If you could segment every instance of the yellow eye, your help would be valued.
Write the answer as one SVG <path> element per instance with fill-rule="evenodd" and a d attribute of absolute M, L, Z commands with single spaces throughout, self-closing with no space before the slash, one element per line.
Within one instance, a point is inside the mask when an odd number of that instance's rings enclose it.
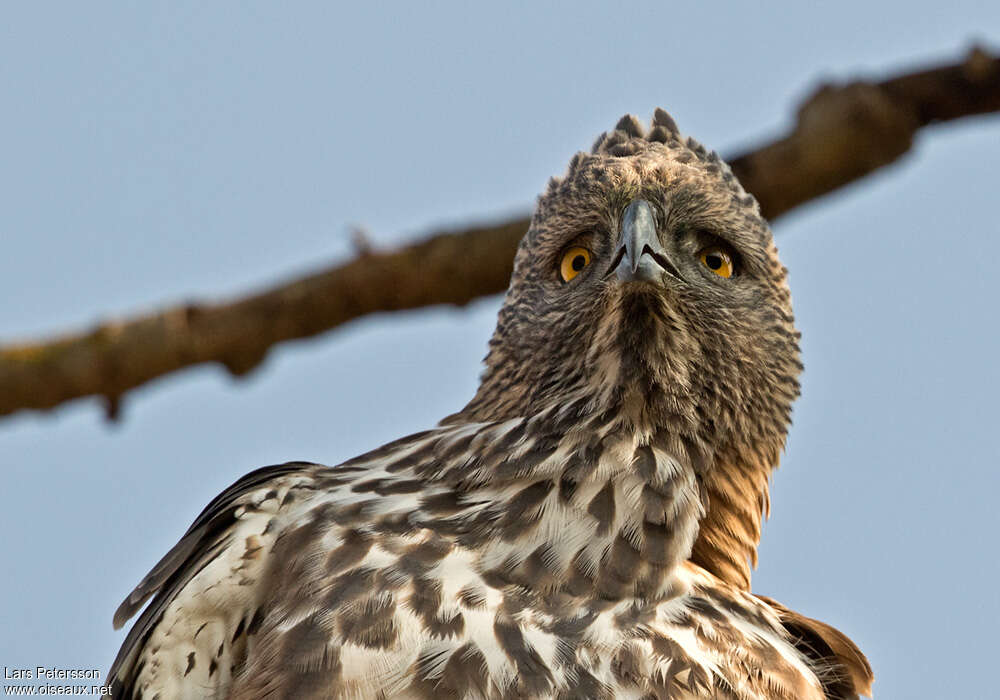
<path fill-rule="evenodd" d="M 587 249 L 580 247 L 571 247 L 563 255 L 560 267 L 560 274 L 563 282 L 569 282 L 581 272 L 586 267 L 591 263 L 591 253 Z"/>
<path fill-rule="evenodd" d="M 733 274 L 735 270 L 732 256 L 725 250 L 718 246 L 711 246 L 701 251 L 699 255 L 701 262 L 710 270 L 717 275 L 724 278 L 730 278 Z"/>

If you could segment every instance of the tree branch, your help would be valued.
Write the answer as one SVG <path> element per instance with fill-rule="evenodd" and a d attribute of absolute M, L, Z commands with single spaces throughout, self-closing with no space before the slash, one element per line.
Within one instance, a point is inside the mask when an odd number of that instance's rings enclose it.
<path fill-rule="evenodd" d="M 475 298 L 502 292 L 508 284 L 515 247 L 529 225 L 525 217 L 501 223 L 440 234 L 393 251 L 362 250 L 354 260 L 231 302 L 182 305 L 146 315 L 101 324 L 89 332 L 40 341 L 0 347 L 0 416 L 25 409 L 46 410 L 83 396 L 104 396 L 110 419 L 117 415 L 120 398 L 128 391 L 158 377 L 195 364 L 221 362 L 235 377 L 244 375 L 262 362 L 272 346 L 283 341 L 313 336 L 370 313 L 402 310 L 440 304 L 464 305 Z M 963 62 L 905 74 L 879 82 L 860 81 L 819 87 L 799 108 L 792 133 L 728 161 L 745 188 L 756 196 L 766 217 L 774 219 L 793 208 L 839 188 L 897 160 L 910 149 L 915 133 L 926 125 L 1000 110 L 1000 58 L 974 48 Z"/>
<path fill-rule="evenodd" d="M 791 209 L 835 190 L 897 160 L 911 148 L 914 135 L 921 127 L 964 117 L 1000 111 L 1000 58 L 974 47 L 963 62 L 914 72 L 874 83 L 861 80 L 842 85 L 822 85 L 798 108 L 796 126 L 790 134 L 729 161 L 734 172 L 745 188 L 756 196 L 766 217 L 773 220 Z"/>

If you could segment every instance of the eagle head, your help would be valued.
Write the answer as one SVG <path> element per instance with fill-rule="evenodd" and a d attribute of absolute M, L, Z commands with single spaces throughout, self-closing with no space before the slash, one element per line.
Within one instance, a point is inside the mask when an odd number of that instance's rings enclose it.
<path fill-rule="evenodd" d="M 511 283 L 492 338 L 481 387 L 460 416 L 489 420 L 536 414 L 557 403 L 578 420 L 599 414 L 629 430 L 673 434 L 697 462 L 714 462 L 733 454 L 771 469 L 776 463 L 785 440 L 801 367 L 785 267 L 779 262 L 771 232 L 756 203 L 717 155 L 680 134 L 671 116 L 658 109 L 648 132 L 633 115 L 621 118 L 613 131 L 601 135 L 590 152 L 574 156 L 564 177 L 551 179 L 517 252 Z"/>

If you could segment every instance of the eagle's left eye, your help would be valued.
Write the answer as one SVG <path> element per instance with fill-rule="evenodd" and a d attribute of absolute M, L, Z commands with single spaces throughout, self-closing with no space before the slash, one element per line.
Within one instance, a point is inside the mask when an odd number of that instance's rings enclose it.
<path fill-rule="evenodd" d="M 560 275 L 563 282 L 569 282 L 574 278 L 586 267 L 591 263 L 591 254 L 588 249 L 577 246 L 568 249 L 563 255 L 560 266 Z"/>
<path fill-rule="evenodd" d="M 728 278 L 732 277 L 735 271 L 734 257 L 726 249 L 721 246 L 713 245 L 702 250 L 699 254 L 700 261 L 711 271 L 717 275 L 724 278 Z"/>

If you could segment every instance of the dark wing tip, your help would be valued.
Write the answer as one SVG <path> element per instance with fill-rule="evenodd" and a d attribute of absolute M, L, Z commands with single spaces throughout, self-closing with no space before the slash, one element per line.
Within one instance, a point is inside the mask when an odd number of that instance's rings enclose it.
<path fill-rule="evenodd" d="M 113 626 L 116 630 L 122 628 L 126 622 L 138 612 L 145 604 L 188 559 L 200 544 L 200 538 L 185 535 L 153 568 L 119 606 L 113 615 Z"/>
<path fill-rule="evenodd" d="M 113 617 L 113 628 L 116 630 L 121 629 L 127 621 L 133 617 L 144 605 L 149 598 L 158 590 L 159 586 L 153 587 L 148 586 L 148 576 L 139 586 L 129 594 L 116 610 Z"/>
<path fill-rule="evenodd" d="M 132 601 L 131 595 L 122 602 L 115 612 L 113 618 L 113 630 L 120 630 L 128 620 L 132 618 L 136 612 L 138 608 Z"/>

